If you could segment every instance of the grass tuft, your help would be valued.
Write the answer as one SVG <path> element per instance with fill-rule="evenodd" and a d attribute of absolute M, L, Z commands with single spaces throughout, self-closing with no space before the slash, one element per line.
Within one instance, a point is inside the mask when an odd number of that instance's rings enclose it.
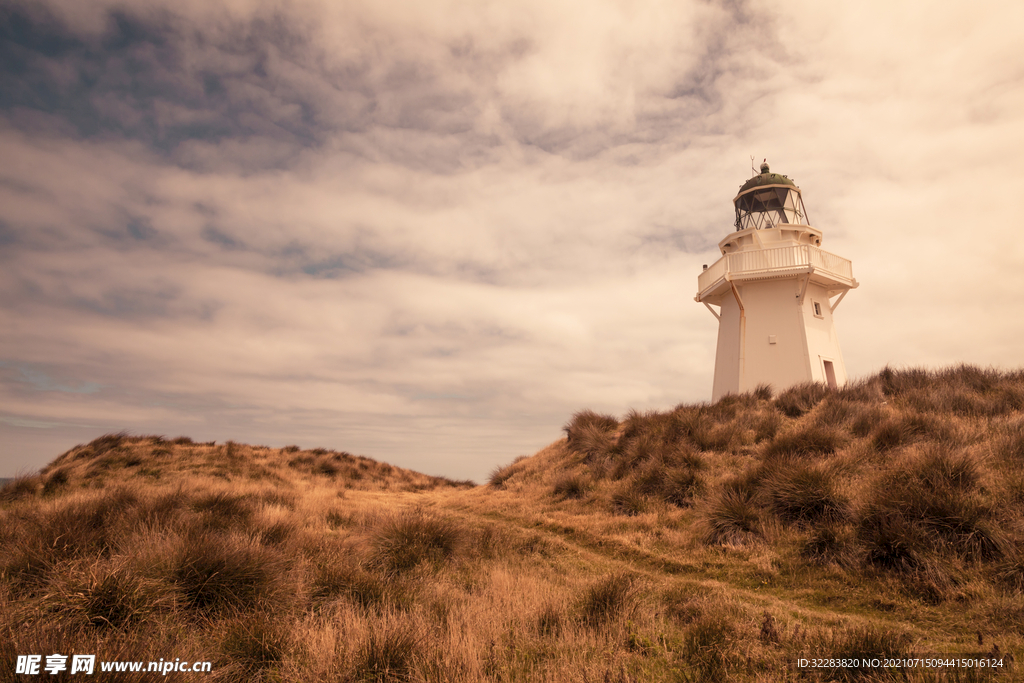
<path fill-rule="evenodd" d="M 512 463 L 508 465 L 496 467 L 490 474 L 488 478 L 489 485 L 495 488 L 504 488 L 507 482 L 519 472 L 522 468 L 518 466 L 518 463 Z"/>
<path fill-rule="evenodd" d="M 46 477 L 43 484 L 42 493 L 45 496 L 52 496 L 67 487 L 70 478 L 68 469 L 62 467 L 54 470 Z"/>
<path fill-rule="evenodd" d="M 422 636 L 411 624 L 397 620 L 388 620 L 376 628 L 369 630 L 363 643 L 356 653 L 351 680 L 378 683 L 408 681 L 413 679 L 417 655 L 421 648 Z"/>
<path fill-rule="evenodd" d="M 803 429 L 788 432 L 778 436 L 767 445 L 763 452 L 763 457 L 767 460 L 792 456 L 801 457 L 809 457 L 833 454 L 845 444 L 845 440 L 840 429 L 812 425 Z"/>
<path fill-rule="evenodd" d="M 205 614 L 220 614 L 238 611 L 243 612 L 271 608 L 277 605 L 285 584 L 283 559 L 276 551 L 263 547 L 249 539 L 208 532 L 196 532 L 182 539 L 171 561 L 171 579 L 182 594 L 186 608 Z"/>
<path fill-rule="evenodd" d="M 124 446 L 130 438 L 126 431 L 117 432 L 104 435 L 90 442 L 87 446 L 92 452 L 93 456 L 100 456 L 110 451 L 118 449 Z"/>
<path fill-rule="evenodd" d="M 704 477 L 692 467 L 682 467 L 667 470 L 663 474 L 662 494 L 667 502 L 680 507 L 686 507 L 692 504 L 695 498 L 704 492 L 706 485 Z"/>
<path fill-rule="evenodd" d="M 567 473 L 555 481 L 553 488 L 553 495 L 562 499 L 580 499 L 586 496 L 592 487 L 592 483 L 588 477 L 578 473 Z"/>
<path fill-rule="evenodd" d="M 752 484 L 743 480 L 735 480 L 726 484 L 712 500 L 705 514 L 703 539 L 705 543 L 712 544 L 745 543 L 761 533 L 761 506 L 757 499 L 757 493 Z"/>
<path fill-rule="evenodd" d="M 965 559 L 986 560 L 998 559 L 1004 552 L 1007 543 L 990 507 L 984 501 L 979 488 L 979 466 L 974 458 L 965 453 L 954 453 L 934 448 L 879 481 L 874 488 L 874 496 L 862 514 L 859 535 L 868 548 L 870 560 L 885 567 L 904 570 L 917 568 L 926 553 L 955 554 Z"/>
<path fill-rule="evenodd" d="M 731 644 L 736 635 L 736 626 L 725 614 L 711 613 L 702 616 L 689 626 L 684 637 L 684 652 L 687 662 L 692 668 L 694 677 L 689 680 L 710 683 L 729 679 L 731 661 L 734 659 Z"/>
<path fill-rule="evenodd" d="M 1013 593 L 1020 594 L 1024 593 L 1024 550 L 1016 548 L 1013 552 L 1008 554 L 995 568 L 995 574 L 997 582 L 1004 588 Z"/>
<path fill-rule="evenodd" d="M 22 475 L 15 478 L 8 482 L 0 488 L 0 503 L 7 503 L 35 496 L 39 490 L 39 475 Z"/>
<path fill-rule="evenodd" d="M 629 516 L 636 516 L 647 512 L 651 503 L 650 497 L 643 492 L 641 488 L 637 487 L 631 481 L 627 481 L 612 494 L 610 501 L 611 509 L 614 513 Z"/>
<path fill-rule="evenodd" d="M 323 602 L 339 598 L 345 598 L 361 608 L 378 610 L 391 609 L 408 609 L 412 604 L 412 596 L 405 583 L 382 574 L 365 570 L 345 559 L 332 557 L 327 561 L 319 562 L 312 575 L 310 594 L 314 601 Z"/>
<path fill-rule="evenodd" d="M 421 510 L 413 510 L 392 515 L 377 529 L 373 539 L 373 550 L 371 564 L 389 574 L 396 574 L 406 572 L 422 564 L 441 564 L 451 561 L 459 550 L 467 544 L 468 533 L 454 520 Z"/>
<path fill-rule="evenodd" d="M 605 452 L 612 445 L 610 434 L 615 431 L 618 426 L 618 421 L 613 417 L 596 413 L 590 410 L 584 410 L 574 414 L 572 420 L 564 427 L 567 437 L 567 445 L 572 450 L 587 455 L 595 455 Z"/>
<path fill-rule="evenodd" d="M 116 629 L 122 629 L 136 626 L 158 611 L 169 608 L 171 604 L 166 592 L 160 583 L 141 575 L 125 562 L 113 564 L 101 563 L 88 569 L 85 575 L 60 586 L 57 591 L 43 599 L 53 602 L 55 610 L 63 618 L 71 618 L 94 627 Z"/>
<path fill-rule="evenodd" d="M 793 522 L 836 523 L 847 521 L 851 513 L 849 501 L 838 492 L 836 474 L 828 468 L 801 462 L 793 462 L 775 469 L 766 483 L 769 498 L 773 509 L 783 520 Z"/>
<path fill-rule="evenodd" d="M 547 638 L 560 636 L 563 630 L 565 623 L 564 609 L 562 607 L 549 603 L 544 605 L 536 617 L 536 631 L 539 636 Z"/>
<path fill-rule="evenodd" d="M 291 637 L 284 624 L 268 615 L 260 615 L 255 618 L 242 618 L 233 620 L 227 627 L 221 641 L 221 650 L 230 668 L 246 680 L 251 680 L 268 670 L 278 666 L 287 656 L 291 647 Z"/>
<path fill-rule="evenodd" d="M 579 607 L 582 621 L 585 625 L 595 628 L 603 626 L 617 619 L 627 617 L 637 605 L 638 595 L 637 578 L 627 573 L 614 573 L 589 586 L 584 590 L 579 602 Z"/>
<path fill-rule="evenodd" d="M 800 417 L 811 410 L 828 395 L 830 390 L 823 384 L 814 382 L 797 385 L 787 390 L 776 397 L 775 402 L 776 407 L 789 417 L 794 418 Z"/>
<path fill-rule="evenodd" d="M 852 565 L 855 557 L 854 539 L 842 528 L 830 525 L 826 525 L 814 529 L 806 540 L 802 543 L 800 551 L 802 557 L 819 566 L 824 566 L 832 564 L 840 566 Z"/>

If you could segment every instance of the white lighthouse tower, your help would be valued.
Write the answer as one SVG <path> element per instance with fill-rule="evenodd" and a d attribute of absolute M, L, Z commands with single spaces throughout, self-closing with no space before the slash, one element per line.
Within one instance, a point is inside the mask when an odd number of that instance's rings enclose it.
<path fill-rule="evenodd" d="M 735 198 L 735 231 L 718 243 L 722 257 L 699 274 L 696 301 L 703 303 L 719 321 L 719 328 L 712 400 L 716 401 L 724 395 L 752 390 L 764 382 L 779 390 L 802 382 L 815 381 L 834 387 L 845 385 L 847 377 L 832 316 L 845 294 L 857 285 L 850 261 L 820 249 L 823 233 L 809 225 L 800 190 L 788 177 L 771 172 L 767 163 L 761 164 L 761 173 L 744 182 Z"/>

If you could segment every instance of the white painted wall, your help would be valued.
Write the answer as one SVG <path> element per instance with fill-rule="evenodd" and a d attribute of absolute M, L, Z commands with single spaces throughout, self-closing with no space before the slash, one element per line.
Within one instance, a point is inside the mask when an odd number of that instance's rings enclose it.
<path fill-rule="evenodd" d="M 813 381 L 825 382 L 823 359 L 833 361 L 837 384 L 841 386 L 846 383 L 847 377 L 825 287 L 810 282 L 801 305 L 798 297 L 802 283 L 799 276 L 747 282 L 735 284 L 745 307 L 742 317 L 735 296 L 722 297 L 715 374 L 712 399 L 716 401 L 726 394 L 750 391 L 764 382 L 779 391 L 799 383 Z M 814 301 L 820 304 L 821 318 L 814 314 Z"/>

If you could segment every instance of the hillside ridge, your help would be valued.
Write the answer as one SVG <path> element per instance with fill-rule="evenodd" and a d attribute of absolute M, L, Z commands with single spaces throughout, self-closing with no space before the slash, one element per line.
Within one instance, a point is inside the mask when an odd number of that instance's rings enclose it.
<path fill-rule="evenodd" d="M 934 371 L 888 369 L 835 391 L 809 383 L 776 394 L 768 387 L 709 403 L 614 417 L 583 409 L 567 422 L 564 436 L 535 454 L 498 467 L 482 486 L 424 475 L 347 453 L 113 434 L 70 449 L 33 477 L 22 477 L 0 491 L 0 668 L 26 652 L 94 651 L 105 657 L 142 659 L 157 651 L 213 662 L 215 680 L 334 681 L 745 681 L 1018 680 L 1015 662 L 1024 640 L 1024 374 L 961 366 Z M 797 669 L 798 657 L 913 657 L 928 654 L 983 656 L 1000 667 L 957 671 L 855 668 Z"/>

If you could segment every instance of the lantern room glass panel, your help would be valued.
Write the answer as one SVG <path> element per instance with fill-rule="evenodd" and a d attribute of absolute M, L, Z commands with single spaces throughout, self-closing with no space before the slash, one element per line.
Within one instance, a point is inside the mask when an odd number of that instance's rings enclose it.
<path fill-rule="evenodd" d="M 749 228 L 762 229 L 772 228 L 782 224 L 808 225 L 801 194 L 795 188 L 777 187 L 763 187 L 752 190 L 738 197 L 735 205 L 737 231 Z"/>

